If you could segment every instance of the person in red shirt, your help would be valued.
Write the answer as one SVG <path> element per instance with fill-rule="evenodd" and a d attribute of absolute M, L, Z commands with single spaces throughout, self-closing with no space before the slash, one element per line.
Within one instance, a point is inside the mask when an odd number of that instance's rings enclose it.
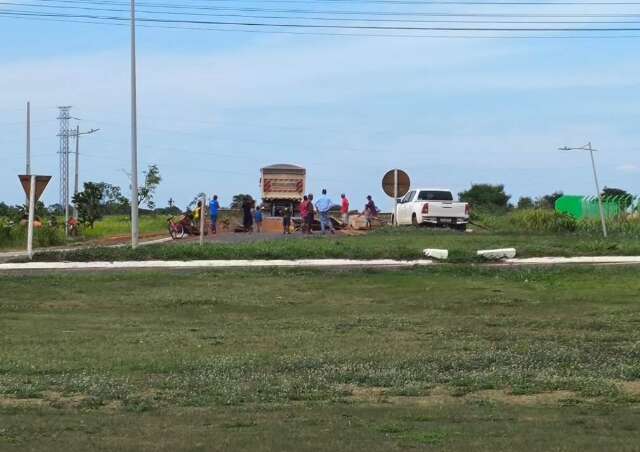
<path fill-rule="evenodd" d="M 303 200 L 299 206 L 300 210 L 300 214 L 302 221 L 302 232 L 305 233 L 306 231 L 306 226 L 307 220 L 306 222 L 309 212 L 310 204 L 306 195 L 303 195 Z"/>
<path fill-rule="evenodd" d="M 341 209 L 340 207 L 341 219 L 343 224 L 348 226 L 349 222 L 349 201 L 344 193 L 342 194 L 341 195 Z"/>

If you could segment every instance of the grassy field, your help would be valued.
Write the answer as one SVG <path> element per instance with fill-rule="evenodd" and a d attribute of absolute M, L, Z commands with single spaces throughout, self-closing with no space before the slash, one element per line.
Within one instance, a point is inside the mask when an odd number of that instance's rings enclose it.
<path fill-rule="evenodd" d="M 128 216 L 120 216 L 115 215 L 105 217 L 97 222 L 94 228 L 82 228 L 81 232 L 81 236 L 86 239 L 95 239 L 126 235 L 130 235 L 131 231 L 131 224 Z M 139 217 L 140 234 L 145 234 L 166 233 L 167 229 L 167 221 L 168 215 L 143 215 Z"/>
<path fill-rule="evenodd" d="M 539 234 L 498 233 L 479 231 L 464 234 L 454 231 L 407 227 L 397 229 L 387 228 L 362 236 L 289 237 L 278 240 L 235 244 L 209 243 L 202 247 L 193 242 L 164 244 L 141 247 L 135 250 L 127 248 L 94 248 L 62 252 L 38 253 L 34 260 L 47 261 L 134 260 L 167 259 L 185 260 L 196 259 L 253 259 L 347 258 L 362 259 L 390 258 L 401 259 L 416 259 L 422 257 L 422 250 L 426 248 L 443 248 L 449 250 L 450 262 L 478 262 L 476 254 L 477 249 L 517 247 L 519 257 L 594 255 L 640 255 L 640 237 L 620 234 L 611 236 L 605 241 L 598 234 L 558 233 Z"/>
<path fill-rule="evenodd" d="M 34 245 L 38 248 L 42 248 L 77 244 L 91 240 L 130 235 L 131 226 L 128 216 L 114 216 L 105 217 L 97 221 L 94 228 L 81 227 L 79 236 L 68 239 L 65 239 L 63 226 L 64 222 L 63 218 L 58 219 L 58 227 L 45 226 L 34 230 Z M 4 227 L 0 226 L 0 250 L 8 250 L 23 249 L 26 245 L 26 226 Z M 140 234 L 162 234 L 167 233 L 167 215 L 142 215 L 140 219 Z"/>
<path fill-rule="evenodd" d="M 497 270 L 449 266 L 390 272 L 362 271 L 205 271 L 0 275 L 0 450 L 293 450 L 348 450 L 387 451 L 412 449 L 465 450 L 636 450 L 640 440 L 640 269 L 630 267 Z"/>

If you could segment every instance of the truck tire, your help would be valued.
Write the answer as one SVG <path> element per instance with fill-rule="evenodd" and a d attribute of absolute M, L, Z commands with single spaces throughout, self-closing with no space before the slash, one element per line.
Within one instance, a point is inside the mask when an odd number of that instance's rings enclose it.
<path fill-rule="evenodd" d="M 418 227 L 419 225 L 418 220 L 417 222 L 417 217 L 415 213 L 413 213 L 412 216 L 412 224 L 414 227 Z"/>
<path fill-rule="evenodd" d="M 465 232 L 467 228 L 467 224 L 465 222 L 464 224 L 460 224 L 455 226 L 456 230 L 460 231 L 461 232 Z"/>

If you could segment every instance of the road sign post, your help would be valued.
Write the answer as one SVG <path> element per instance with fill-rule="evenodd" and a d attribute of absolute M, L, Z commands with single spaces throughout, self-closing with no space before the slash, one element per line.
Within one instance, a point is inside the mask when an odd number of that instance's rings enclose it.
<path fill-rule="evenodd" d="M 35 210 L 36 204 L 51 178 L 51 176 L 20 175 L 18 176 L 29 201 L 27 245 L 27 251 L 28 257 L 31 261 L 33 254 L 33 234 L 35 215 Z"/>
<path fill-rule="evenodd" d="M 386 173 L 382 180 L 382 186 L 383 190 L 386 194 L 394 199 L 393 225 L 397 227 L 398 203 L 398 198 L 402 197 L 409 191 L 410 185 L 410 179 L 407 173 L 399 169 L 393 169 Z"/>
<path fill-rule="evenodd" d="M 27 252 L 29 260 L 31 260 L 33 256 L 33 231 L 35 212 L 35 198 L 36 176 L 32 175 L 31 174 L 30 178 L 30 186 L 28 194 L 29 200 L 28 228 L 27 243 Z"/>
<path fill-rule="evenodd" d="M 397 203 L 398 193 L 398 170 L 394 168 L 394 209 L 393 226 L 397 227 L 398 226 L 397 217 L 397 209 L 398 201 Z"/>

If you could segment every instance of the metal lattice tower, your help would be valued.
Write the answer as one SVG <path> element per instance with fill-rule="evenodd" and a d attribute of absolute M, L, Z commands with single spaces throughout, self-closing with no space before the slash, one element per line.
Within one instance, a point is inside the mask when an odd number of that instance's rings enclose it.
<path fill-rule="evenodd" d="M 59 135 L 59 168 L 59 202 L 63 209 L 66 209 L 69 203 L 69 140 L 70 132 L 69 128 L 70 112 L 71 106 L 60 106 L 58 119 L 60 122 Z"/>

